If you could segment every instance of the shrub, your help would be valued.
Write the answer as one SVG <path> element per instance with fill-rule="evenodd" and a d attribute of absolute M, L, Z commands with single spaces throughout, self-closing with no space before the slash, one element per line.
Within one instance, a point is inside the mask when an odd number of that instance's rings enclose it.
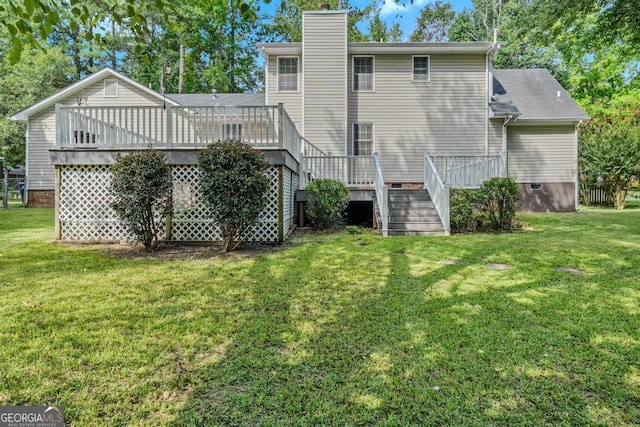
<path fill-rule="evenodd" d="M 154 150 L 145 150 L 118 157 L 116 162 L 112 167 L 111 191 L 115 198 L 111 205 L 126 227 L 134 236 L 136 240 L 142 243 L 146 250 L 152 250 L 156 248 L 159 242 L 158 235 L 166 216 L 170 214 L 172 207 L 172 190 L 171 169 L 165 161 L 163 154 Z"/>
<path fill-rule="evenodd" d="M 350 200 L 350 193 L 347 187 L 339 181 L 331 179 L 318 179 L 312 181 L 307 187 L 307 196 L 306 213 L 312 225 L 318 229 L 327 229 L 339 227 L 342 223 L 344 212 L 348 205 Z"/>
<path fill-rule="evenodd" d="M 477 194 L 479 204 L 481 205 L 481 210 L 485 215 L 490 227 L 496 231 L 507 231 L 512 229 L 514 222 L 516 209 L 519 193 L 519 189 L 515 181 L 510 178 L 493 178 L 483 182 Z"/>
<path fill-rule="evenodd" d="M 201 174 L 201 184 L 203 197 L 210 209 L 212 219 L 220 225 L 223 242 L 223 248 L 225 252 L 233 251 L 241 244 L 245 232 L 258 222 L 260 215 L 267 203 L 267 193 L 269 189 L 269 180 L 266 174 L 269 164 L 263 153 L 242 142 L 233 140 L 216 141 L 201 151 L 198 156 L 198 163 Z"/>
<path fill-rule="evenodd" d="M 450 197 L 450 222 L 451 232 L 458 233 L 472 232 L 476 231 L 478 219 L 477 210 L 475 207 L 475 203 L 477 198 L 475 190 L 452 189 Z"/>

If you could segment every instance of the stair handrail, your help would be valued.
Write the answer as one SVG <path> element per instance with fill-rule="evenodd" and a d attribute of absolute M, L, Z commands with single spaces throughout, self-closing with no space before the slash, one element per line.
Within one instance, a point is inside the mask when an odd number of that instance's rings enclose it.
<path fill-rule="evenodd" d="M 431 198 L 437 213 L 442 223 L 446 235 L 450 235 L 450 185 L 445 185 L 437 170 L 431 156 L 425 152 L 424 186 Z"/>
<path fill-rule="evenodd" d="M 379 224 L 380 229 L 383 236 L 388 236 L 389 211 L 388 204 L 388 188 L 385 183 L 377 153 L 373 153 L 374 165 L 374 188 L 376 196 L 376 201 L 380 215 L 381 224 Z"/>

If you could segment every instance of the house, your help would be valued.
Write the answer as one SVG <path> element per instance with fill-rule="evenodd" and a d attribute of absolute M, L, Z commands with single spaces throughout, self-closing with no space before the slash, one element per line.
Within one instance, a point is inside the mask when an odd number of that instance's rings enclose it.
<path fill-rule="evenodd" d="M 176 209 L 164 232 L 173 240 L 211 240 L 218 234 L 198 196 L 197 148 L 220 138 L 237 137 L 264 151 L 271 163 L 272 190 L 270 203 L 251 239 L 281 242 L 294 227 L 296 201 L 304 200 L 304 187 L 310 179 L 329 177 L 344 181 L 352 190 L 352 199 L 372 201 L 378 226 L 386 234 L 448 233 L 449 188 L 479 186 L 483 180 L 497 176 L 512 176 L 522 189 L 522 209 L 534 211 L 571 211 L 577 209 L 577 125 L 587 117 L 547 70 L 492 70 L 491 60 L 498 46 L 494 43 L 348 43 L 346 11 L 321 10 L 303 13 L 303 42 L 257 45 L 265 60 L 265 95 L 204 94 L 163 96 L 110 69 L 104 69 L 11 117 L 27 122 L 27 193 L 29 206 L 56 204 L 56 238 L 74 240 L 127 238 L 108 206 L 109 166 L 119 154 L 151 145 L 164 151 L 174 170 Z"/>

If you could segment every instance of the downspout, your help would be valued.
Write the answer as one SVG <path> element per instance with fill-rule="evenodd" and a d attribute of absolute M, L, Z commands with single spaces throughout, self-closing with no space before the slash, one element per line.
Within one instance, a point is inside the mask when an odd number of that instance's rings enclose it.
<path fill-rule="evenodd" d="M 514 115 L 509 115 L 504 121 L 502 128 L 502 149 L 501 153 L 502 163 L 502 171 L 503 177 L 508 176 L 508 172 L 507 168 L 508 162 L 507 155 L 508 151 L 507 130 L 507 126 L 510 121 L 514 120 Z"/>
<path fill-rule="evenodd" d="M 25 136 L 25 171 L 24 186 L 25 184 L 24 191 L 23 205 L 25 208 L 28 204 L 29 184 L 29 145 L 30 147 L 29 140 L 29 135 L 30 121 L 27 121 Z"/>
<path fill-rule="evenodd" d="M 576 181 L 575 186 L 575 209 L 577 213 L 579 210 L 579 187 L 580 183 L 579 166 L 579 155 L 578 140 L 579 136 L 578 134 L 578 130 L 580 126 L 583 121 L 580 119 L 575 127 L 575 144 L 576 152 L 575 150 L 576 155 L 575 160 L 575 177 Z"/>

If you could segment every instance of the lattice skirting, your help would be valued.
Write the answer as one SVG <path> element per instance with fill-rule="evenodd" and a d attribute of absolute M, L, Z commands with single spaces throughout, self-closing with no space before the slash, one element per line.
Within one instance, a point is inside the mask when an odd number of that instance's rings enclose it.
<path fill-rule="evenodd" d="M 58 199 L 58 217 L 61 239 L 73 241 L 95 241 L 132 240 L 132 237 L 123 226 L 110 205 L 113 200 L 110 190 L 111 174 L 109 165 L 60 165 L 60 175 Z M 174 206 L 171 224 L 171 241 L 217 241 L 221 239 L 219 226 L 210 219 L 209 211 L 201 196 L 199 168 L 195 165 L 172 165 L 174 192 Z M 260 216 L 259 222 L 243 236 L 247 241 L 278 242 L 288 235 L 293 226 L 295 199 L 298 180 L 297 174 L 283 166 L 272 166 L 267 172 L 270 182 L 267 206 Z M 279 193 L 283 199 L 280 204 Z"/>

